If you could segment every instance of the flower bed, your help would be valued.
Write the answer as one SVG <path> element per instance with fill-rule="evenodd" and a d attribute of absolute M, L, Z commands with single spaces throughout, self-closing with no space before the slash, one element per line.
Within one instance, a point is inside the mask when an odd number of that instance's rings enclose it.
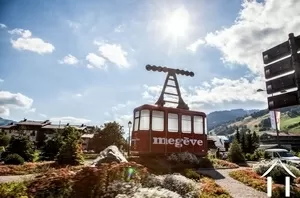
<path fill-rule="evenodd" d="M 214 168 L 224 168 L 233 169 L 238 168 L 240 167 L 236 164 L 225 160 L 216 159 L 212 159 Z"/>
<path fill-rule="evenodd" d="M 13 175 L 21 175 L 32 174 L 43 173 L 48 171 L 54 169 L 62 168 L 62 166 L 58 166 L 55 162 L 27 162 L 29 163 L 25 163 L 22 165 L 0 165 L 0 176 Z M 82 167 L 83 166 L 79 166 L 75 167 L 71 167 L 71 169 L 78 169 Z"/>
<path fill-rule="evenodd" d="M 229 174 L 232 178 L 237 180 L 245 184 L 246 185 L 251 187 L 259 191 L 266 192 L 267 192 L 267 185 L 266 178 L 263 177 L 263 178 L 252 170 L 250 169 L 246 169 L 242 170 L 238 170 L 230 172 Z M 284 185 L 278 184 L 273 184 L 272 187 L 273 187 L 272 194 L 272 198 L 278 198 L 285 197 L 285 189 Z M 300 188 L 293 186 L 291 188 L 291 194 L 294 194 L 296 198 L 297 197 L 300 197 Z"/>
<path fill-rule="evenodd" d="M 185 197 L 198 198 L 215 197 L 230 198 L 229 194 L 211 179 L 203 178 L 199 182 L 185 177 L 179 174 L 155 175 L 149 173 L 145 167 L 136 163 L 131 162 L 118 164 L 117 163 L 103 164 L 99 167 L 85 167 L 76 172 L 66 168 L 51 170 L 38 177 L 32 181 L 21 183 L 0 184 L 0 190 L 1 198 L 22 197 L 59 197 L 70 198 L 93 197 L 114 198 L 112 197 L 125 198 L 153 197 L 162 198 L 172 197 L 177 198 Z"/>

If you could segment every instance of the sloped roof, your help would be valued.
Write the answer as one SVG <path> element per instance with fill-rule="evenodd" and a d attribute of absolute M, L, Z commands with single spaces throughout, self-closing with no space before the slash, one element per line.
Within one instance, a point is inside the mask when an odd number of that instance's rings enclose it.
<path fill-rule="evenodd" d="M 50 124 L 50 121 L 48 120 L 42 121 L 38 121 L 23 119 L 25 120 L 22 120 L 16 123 L 16 125 L 27 125 L 38 126 L 42 126 L 48 124 Z"/>

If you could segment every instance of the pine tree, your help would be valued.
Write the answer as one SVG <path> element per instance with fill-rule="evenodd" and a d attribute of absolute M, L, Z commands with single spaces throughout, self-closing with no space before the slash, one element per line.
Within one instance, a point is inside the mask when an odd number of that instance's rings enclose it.
<path fill-rule="evenodd" d="M 242 133 L 241 138 L 241 144 L 240 142 L 243 153 L 247 153 L 246 137 L 246 134 L 244 133 Z"/>
<path fill-rule="evenodd" d="M 256 132 L 255 130 L 252 135 L 253 149 L 256 150 L 259 146 L 259 137 Z"/>
<path fill-rule="evenodd" d="M 245 162 L 245 160 L 244 155 L 243 155 L 241 146 L 237 140 L 238 139 L 234 139 L 229 149 L 228 157 L 229 161 L 236 163 L 241 163 Z"/>
<path fill-rule="evenodd" d="M 248 131 L 247 138 L 247 149 L 248 153 L 253 153 L 254 152 L 254 148 L 253 150 L 254 147 L 253 144 L 251 131 Z"/>
<path fill-rule="evenodd" d="M 241 141 L 240 136 L 239 129 L 237 127 L 236 132 L 235 138 L 237 139 L 238 143 L 240 143 L 240 139 Z"/>

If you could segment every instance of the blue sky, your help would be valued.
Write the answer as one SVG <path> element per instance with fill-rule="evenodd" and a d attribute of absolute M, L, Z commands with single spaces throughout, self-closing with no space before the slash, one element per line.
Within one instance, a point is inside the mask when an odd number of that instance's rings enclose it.
<path fill-rule="evenodd" d="M 106 121 L 117 120 L 123 124 L 130 120 L 133 108 L 146 103 L 155 103 L 165 77 L 162 73 L 151 73 L 144 70 L 147 64 L 160 65 L 191 70 L 195 73 L 195 78 L 179 77 L 184 99 L 189 105 L 191 109 L 200 110 L 208 113 L 212 111 L 236 108 L 266 108 L 266 98 L 265 93 L 255 93 L 256 89 L 263 87 L 261 52 L 286 39 L 288 33 L 299 31 L 299 1 L 291 0 L 282 2 L 273 0 L 264 1 L 220 0 L 205 1 L 201 0 L 97 0 L 76 1 L 72 0 L 35 1 L 31 0 L 1 0 L 0 12 L 0 117 L 18 120 L 24 118 L 41 120 L 48 119 L 58 121 L 78 123 L 101 124 Z M 270 28 L 275 31 L 265 31 Z"/>

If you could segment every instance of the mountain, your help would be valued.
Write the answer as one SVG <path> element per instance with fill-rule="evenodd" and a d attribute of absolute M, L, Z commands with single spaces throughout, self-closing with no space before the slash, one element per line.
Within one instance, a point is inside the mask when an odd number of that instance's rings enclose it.
<path fill-rule="evenodd" d="M 234 110 L 230 110 L 218 111 L 212 112 L 207 115 L 207 120 L 208 130 L 211 130 L 221 124 L 223 124 L 229 121 L 232 121 L 242 117 L 244 117 L 260 110 L 252 110 L 236 109 L 232 109 Z"/>
<path fill-rule="evenodd" d="M 248 128 L 252 131 L 267 131 L 271 129 L 271 125 L 268 108 L 263 110 L 255 111 L 250 114 L 246 115 L 221 123 L 210 128 L 209 133 L 212 133 L 220 135 L 227 135 L 231 134 L 235 132 L 237 127 L 241 130 L 245 132 Z M 292 133 L 300 133 L 300 107 L 296 106 L 297 107 L 292 107 L 284 108 L 280 109 L 281 114 L 280 119 L 280 131 Z"/>
<path fill-rule="evenodd" d="M 16 122 L 11 120 L 5 119 L 4 119 L 0 117 L 0 126 L 10 124 L 8 123 L 14 122 Z"/>

